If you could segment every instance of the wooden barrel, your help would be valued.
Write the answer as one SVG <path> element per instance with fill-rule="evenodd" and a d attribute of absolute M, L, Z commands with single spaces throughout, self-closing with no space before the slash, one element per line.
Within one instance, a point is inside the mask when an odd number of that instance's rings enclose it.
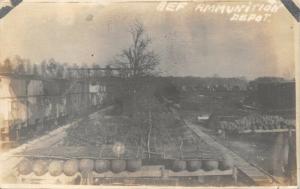
<path fill-rule="evenodd" d="M 112 160 L 111 163 L 111 171 L 114 173 L 119 173 L 125 170 L 126 168 L 126 161 L 124 160 Z"/>
<path fill-rule="evenodd" d="M 41 176 L 45 174 L 47 172 L 48 168 L 47 165 L 48 167 L 48 163 L 46 161 L 42 160 L 36 160 L 33 165 L 33 172 L 34 172 L 36 176 Z"/>
<path fill-rule="evenodd" d="M 126 168 L 129 172 L 133 172 L 141 169 L 142 165 L 142 160 L 140 159 L 129 159 L 131 160 L 127 160 Z"/>
<path fill-rule="evenodd" d="M 207 160 L 203 161 L 203 167 L 202 165 L 203 169 L 203 170 L 208 171 L 209 171 L 213 170 L 218 169 L 218 161 L 214 160 Z"/>
<path fill-rule="evenodd" d="M 187 170 L 193 172 L 191 171 L 196 171 L 200 169 L 202 165 L 202 164 L 201 160 L 191 160 L 187 161 Z"/>
<path fill-rule="evenodd" d="M 110 161 L 108 160 L 96 160 L 95 163 L 95 171 L 98 173 L 102 173 L 108 171 L 110 166 Z"/>
<path fill-rule="evenodd" d="M 49 174 L 52 176 L 59 176 L 63 171 L 63 161 L 51 161 L 48 168 Z"/>
<path fill-rule="evenodd" d="M 65 175 L 68 176 L 72 176 L 76 174 L 79 169 L 79 165 L 78 160 L 74 159 L 70 160 L 68 160 L 64 163 L 63 170 Z"/>
<path fill-rule="evenodd" d="M 226 156 L 220 161 L 219 162 L 219 169 L 222 170 L 228 170 L 233 168 L 233 161 L 231 157 L 227 156 Z"/>
<path fill-rule="evenodd" d="M 82 172 L 89 172 L 93 171 L 94 167 L 94 160 L 88 159 L 81 159 L 79 163 L 79 170 Z"/>
<path fill-rule="evenodd" d="M 32 171 L 32 164 L 30 160 L 25 158 L 26 159 L 24 159 L 20 162 L 18 166 L 18 170 L 19 174 L 23 175 L 27 175 L 31 173 Z"/>
<path fill-rule="evenodd" d="M 186 161 L 182 160 L 174 160 L 172 165 L 172 169 L 175 173 L 176 172 L 182 171 L 186 169 Z"/>

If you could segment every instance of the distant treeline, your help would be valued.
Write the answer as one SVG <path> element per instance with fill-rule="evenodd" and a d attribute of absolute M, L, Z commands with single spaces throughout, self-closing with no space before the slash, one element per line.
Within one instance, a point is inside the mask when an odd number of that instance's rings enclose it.
<path fill-rule="evenodd" d="M 82 77 L 91 76 L 111 76 L 113 73 L 109 66 L 106 66 L 106 70 L 102 70 L 92 71 L 88 72 L 87 70 L 74 70 L 76 69 L 85 68 L 89 67 L 85 64 L 80 64 L 82 65 L 75 64 L 63 63 L 59 62 L 52 58 L 48 60 L 45 60 L 38 64 L 33 63 L 28 59 L 21 58 L 20 56 L 16 56 L 13 58 L 8 58 L 1 62 L 0 63 L 0 73 L 9 73 L 21 75 L 28 75 L 45 77 L 58 78 L 65 78 Z M 100 65 L 94 64 L 91 66 L 94 68 L 100 68 Z"/>
<path fill-rule="evenodd" d="M 241 77 L 231 78 L 211 77 L 169 77 L 169 78 L 175 85 L 180 87 L 183 91 L 192 91 L 190 90 L 197 91 L 219 91 L 236 90 L 238 91 L 247 89 L 248 82 L 245 78 Z"/>
<path fill-rule="evenodd" d="M 252 91 L 256 91 L 258 87 L 259 84 L 278 83 L 289 82 L 295 80 L 290 80 L 280 77 L 259 77 L 253 80 L 248 80 L 244 77 L 189 77 L 166 77 L 174 84 L 178 87 L 179 87 L 184 91 L 239 91 L 243 91 L 247 90 Z"/>
<path fill-rule="evenodd" d="M 56 78 L 61 78 L 92 77 L 98 77 L 109 76 L 122 77 L 122 71 L 112 70 L 109 65 L 105 66 L 105 69 L 99 70 L 84 70 L 84 68 L 102 68 L 101 67 L 102 64 L 93 64 L 92 66 L 84 64 L 75 64 L 63 63 L 59 62 L 52 58 L 48 60 L 45 60 L 38 64 L 33 63 L 28 59 L 21 58 L 20 56 L 14 56 L 16 57 L 6 59 L 2 62 L 0 62 L 0 73 L 11 73 L 21 75 L 29 75 L 45 77 Z M 263 83 L 285 82 L 289 80 L 279 77 L 260 77 L 253 80 L 249 81 L 244 77 L 237 77 L 225 78 L 216 76 L 210 77 L 174 77 L 170 76 L 166 77 L 158 76 L 145 76 L 146 80 L 154 80 L 152 81 L 161 80 L 159 81 L 166 80 L 170 82 L 179 89 L 183 91 L 234 91 L 257 90 L 258 84 Z M 75 70 L 82 68 L 82 70 Z"/>

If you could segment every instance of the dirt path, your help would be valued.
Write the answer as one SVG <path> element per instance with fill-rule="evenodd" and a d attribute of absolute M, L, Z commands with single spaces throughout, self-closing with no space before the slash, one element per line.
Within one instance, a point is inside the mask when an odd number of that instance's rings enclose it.
<path fill-rule="evenodd" d="M 207 143 L 226 154 L 233 159 L 234 162 L 236 167 L 254 182 L 255 184 L 260 185 L 264 185 L 268 184 L 268 185 L 272 184 L 272 180 L 269 176 L 262 172 L 260 170 L 253 166 L 238 155 L 223 145 L 219 143 L 214 139 L 202 131 L 195 125 L 191 123 L 186 121 L 186 125 L 192 130 Z"/>

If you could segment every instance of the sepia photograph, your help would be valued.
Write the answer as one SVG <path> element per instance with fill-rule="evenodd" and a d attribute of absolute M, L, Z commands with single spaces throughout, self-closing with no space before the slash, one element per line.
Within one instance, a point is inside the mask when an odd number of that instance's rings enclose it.
<path fill-rule="evenodd" d="M 297 147 L 296 126 L 299 119 L 296 109 L 296 85 L 299 72 L 300 20 L 300 0 L 248 0 L 142 1 L 77 0 L 0 0 L 0 188 L 56 186 L 98 186 L 133 187 L 139 186 L 154 187 L 198 187 L 297 186 Z"/>

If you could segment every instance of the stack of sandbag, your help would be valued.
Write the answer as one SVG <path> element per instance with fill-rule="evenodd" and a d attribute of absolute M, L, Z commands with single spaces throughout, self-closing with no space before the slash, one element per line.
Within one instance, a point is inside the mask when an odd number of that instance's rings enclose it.
<path fill-rule="evenodd" d="M 219 123 L 219 127 L 217 128 L 230 132 L 237 132 L 245 130 L 266 130 L 279 129 L 292 128 L 294 125 L 288 120 L 276 115 L 275 116 L 271 115 L 262 115 L 264 116 L 258 115 L 249 115 L 236 120 L 230 121 L 220 121 Z"/>

